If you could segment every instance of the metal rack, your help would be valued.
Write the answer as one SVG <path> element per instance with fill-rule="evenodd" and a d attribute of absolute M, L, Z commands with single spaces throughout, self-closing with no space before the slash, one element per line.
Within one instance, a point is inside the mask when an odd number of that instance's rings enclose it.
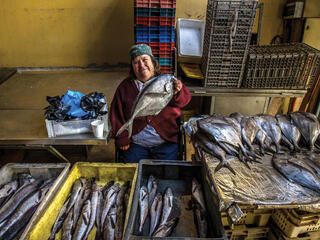
<path fill-rule="evenodd" d="M 251 33 L 256 11 L 257 1 L 255 0 L 244 1 L 240 0 L 209 0 L 207 7 L 206 24 L 203 51 L 203 55 L 201 67 L 205 77 L 203 83 L 203 87 L 234 88 L 240 88 L 242 76 L 244 70 L 246 57 L 251 37 Z"/>

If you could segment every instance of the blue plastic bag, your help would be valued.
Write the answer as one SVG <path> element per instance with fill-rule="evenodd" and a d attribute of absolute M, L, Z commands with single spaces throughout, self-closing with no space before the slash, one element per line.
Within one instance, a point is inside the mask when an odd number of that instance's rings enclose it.
<path fill-rule="evenodd" d="M 77 118 L 80 118 L 88 114 L 88 112 L 85 112 L 80 106 L 81 98 L 85 95 L 80 92 L 79 92 L 68 90 L 61 100 L 62 103 L 67 105 L 71 107 L 67 114 Z"/>

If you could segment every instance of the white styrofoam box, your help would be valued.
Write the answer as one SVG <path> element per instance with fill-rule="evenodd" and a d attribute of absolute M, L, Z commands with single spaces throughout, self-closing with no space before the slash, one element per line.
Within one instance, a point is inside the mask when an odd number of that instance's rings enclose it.
<path fill-rule="evenodd" d="M 205 27 L 205 22 L 203 21 L 198 20 L 188 19 L 179 18 L 177 22 L 177 30 L 178 52 L 178 56 L 181 57 L 196 57 L 201 58 L 202 56 L 203 47 L 203 43 Z"/>

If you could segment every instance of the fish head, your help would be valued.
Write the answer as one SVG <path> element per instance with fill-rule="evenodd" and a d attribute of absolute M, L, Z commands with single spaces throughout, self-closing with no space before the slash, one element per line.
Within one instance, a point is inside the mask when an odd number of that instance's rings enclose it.
<path fill-rule="evenodd" d="M 147 195 L 148 191 L 146 187 L 144 186 L 143 185 L 140 189 L 140 200 L 143 200 Z"/>

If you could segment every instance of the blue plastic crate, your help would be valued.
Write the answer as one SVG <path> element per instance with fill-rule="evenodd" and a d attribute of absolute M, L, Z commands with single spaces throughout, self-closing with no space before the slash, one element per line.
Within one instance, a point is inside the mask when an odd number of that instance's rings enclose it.
<path fill-rule="evenodd" d="M 161 66 L 165 65 L 166 66 L 173 66 L 173 58 L 165 58 L 155 57 L 158 61 L 160 65 Z"/>
<path fill-rule="evenodd" d="M 135 42 L 174 42 L 175 38 L 174 26 L 150 26 L 152 27 L 146 26 L 137 26 L 134 28 L 135 34 Z"/>
<path fill-rule="evenodd" d="M 134 13 L 137 18 L 137 16 L 141 17 L 144 16 L 148 17 L 153 16 L 170 17 L 175 17 L 175 9 L 173 8 L 143 8 L 138 7 L 134 8 Z"/>

